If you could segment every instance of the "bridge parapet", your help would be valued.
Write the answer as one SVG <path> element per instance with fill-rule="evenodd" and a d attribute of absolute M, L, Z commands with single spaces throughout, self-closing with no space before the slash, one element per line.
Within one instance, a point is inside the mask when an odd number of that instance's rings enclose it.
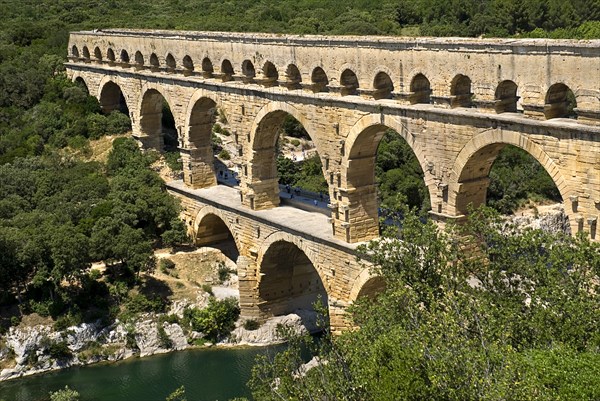
<path fill-rule="evenodd" d="M 432 103 L 439 107 L 473 107 L 483 112 L 499 113 L 521 111 L 534 118 L 553 118 L 573 115 L 570 106 L 576 105 L 576 113 L 582 121 L 600 124 L 600 40 L 495 39 L 423 38 L 311 36 L 111 29 L 71 33 L 68 56 L 72 62 L 103 64 L 113 67 L 142 69 L 174 75 L 193 76 L 224 81 L 238 81 L 247 85 L 278 86 L 293 91 L 300 87 L 316 92 L 328 92 L 333 96 L 359 96 L 375 100 L 389 100 L 405 104 L 418 103 Z"/>

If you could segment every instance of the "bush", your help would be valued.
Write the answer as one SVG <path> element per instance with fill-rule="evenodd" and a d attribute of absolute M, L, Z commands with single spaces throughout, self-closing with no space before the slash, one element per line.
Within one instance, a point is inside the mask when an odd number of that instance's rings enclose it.
<path fill-rule="evenodd" d="M 300 141 L 297 139 L 293 139 L 289 142 L 295 147 L 298 147 L 300 145 Z"/>
<path fill-rule="evenodd" d="M 159 260 L 159 269 L 162 273 L 167 274 L 169 274 L 169 270 L 171 270 L 175 268 L 175 264 L 172 260 L 165 258 Z"/>
<path fill-rule="evenodd" d="M 251 319 L 244 321 L 244 329 L 251 331 L 257 330 L 260 326 L 260 324 L 257 320 Z"/>
<path fill-rule="evenodd" d="M 68 359 L 72 357 L 72 353 L 67 344 L 66 341 L 60 341 L 58 342 L 51 342 L 48 348 L 48 353 L 52 358 L 57 359 Z"/>
<path fill-rule="evenodd" d="M 165 306 L 165 301 L 161 298 L 157 296 L 149 298 L 142 294 L 137 294 L 130 297 L 125 304 L 125 308 L 127 312 L 134 315 L 145 312 L 152 312 L 159 313 L 164 312 Z"/>
<path fill-rule="evenodd" d="M 212 290 L 212 286 L 210 284 L 206 283 L 204 284 L 201 285 L 202 290 L 212 296 L 214 296 L 214 294 Z"/>
<path fill-rule="evenodd" d="M 66 385 L 64 389 L 53 392 L 50 393 L 50 401 L 80 401 L 80 394 L 75 390 L 71 389 Z"/>
<path fill-rule="evenodd" d="M 179 152 L 166 152 L 164 155 L 166 164 L 171 170 L 176 171 L 182 171 L 183 167 L 183 162 L 182 164 L 181 156 Z"/>
<path fill-rule="evenodd" d="M 158 331 L 158 337 L 161 348 L 170 349 L 173 345 L 173 343 L 171 339 L 166 332 L 163 326 L 159 323 L 157 331 Z"/>
<path fill-rule="evenodd" d="M 222 300 L 218 300 L 211 298 L 207 307 L 201 310 L 195 309 L 186 309 L 184 315 L 189 321 L 193 330 L 204 333 L 205 338 L 210 340 L 216 342 L 228 335 L 235 327 L 235 322 L 239 315 L 240 311 L 236 298 L 229 298 Z"/>
<path fill-rule="evenodd" d="M 112 111 L 106 118 L 106 133 L 110 135 L 119 135 L 131 130 L 131 121 L 129 117 L 125 114 L 121 112 L 117 111 Z"/>
<path fill-rule="evenodd" d="M 218 157 L 223 160 L 230 160 L 231 158 L 230 154 L 226 149 L 222 149 L 219 154 Z"/>
<path fill-rule="evenodd" d="M 229 279 L 230 275 L 236 271 L 230 269 L 222 263 L 219 263 L 218 272 L 218 278 L 220 283 L 222 283 Z"/>

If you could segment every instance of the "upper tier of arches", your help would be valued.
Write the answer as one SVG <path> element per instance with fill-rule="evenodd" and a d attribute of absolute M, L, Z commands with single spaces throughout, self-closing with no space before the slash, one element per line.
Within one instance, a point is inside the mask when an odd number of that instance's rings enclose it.
<path fill-rule="evenodd" d="M 590 90 L 572 90 L 566 82 L 554 82 L 542 91 L 540 104 L 524 104 L 521 93 L 529 89 L 530 83 L 511 80 L 500 80 L 494 83 L 495 87 L 488 89 L 490 99 L 482 99 L 476 94 L 484 87 L 490 87 L 489 83 L 477 82 L 471 79 L 468 72 L 460 72 L 442 83 L 434 82 L 437 76 L 428 76 L 426 71 L 411 71 L 402 76 L 389 70 L 384 66 L 375 68 L 369 77 L 360 77 L 355 66 L 346 64 L 339 70 L 328 71 L 324 65 L 300 66 L 291 62 L 284 65 L 264 58 L 259 64 L 256 56 L 244 58 L 239 65 L 232 60 L 240 57 L 211 59 L 208 55 L 196 60 L 189 54 L 170 52 L 163 55 L 155 51 L 145 55 L 141 50 L 93 47 L 93 51 L 86 45 L 73 45 L 69 48 L 69 56 L 72 61 L 116 65 L 126 68 L 147 69 L 151 71 L 226 81 L 235 81 L 267 87 L 280 86 L 288 89 L 330 93 L 340 96 L 358 96 L 380 102 L 398 101 L 413 104 L 431 104 L 444 107 L 475 108 L 489 112 L 502 113 L 521 113 L 528 110 L 534 116 L 547 119 L 560 118 L 578 119 L 580 111 L 577 106 L 582 95 L 589 104 Z M 591 112 L 592 119 L 600 120 L 600 110 Z M 581 110 L 582 115 L 590 116 L 590 110 Z M 596 94 L 597 100 L 600 106 L 600 94 Z"/>

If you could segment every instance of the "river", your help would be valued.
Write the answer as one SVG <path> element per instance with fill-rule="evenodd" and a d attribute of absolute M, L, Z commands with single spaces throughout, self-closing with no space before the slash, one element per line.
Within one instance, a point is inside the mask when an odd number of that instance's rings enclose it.
<path fill-rule="evenodd" d="M 176 352 L 144 358 L 137 358 L 115 363 L 105 363 L 84 367 L 77 367 L 0 383 L 0 401 L 44 401 L 49 399 L 48 393 L 63 388 L 67 385 L 80 393 L 82 401 L 164 401 L 167 395 L 183 384 L 186 389 L 187 399 L 191 401 L 222 401 L 237 397 L 250 395 L 246 384 L 250 377 L 255 357 L 259 354 L 273 354 L 284 346 L 273 347 L 201 349 Z"/>

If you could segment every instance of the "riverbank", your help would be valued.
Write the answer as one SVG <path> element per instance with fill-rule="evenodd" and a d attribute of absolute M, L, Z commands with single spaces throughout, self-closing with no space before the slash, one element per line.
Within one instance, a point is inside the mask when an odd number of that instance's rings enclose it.
<path fill-rule="evenodd" d="M 126 323 L 118 321 L 105 327 L 100 322 L 84 323 L 59 332 L 46 324 L 23 329 L 11 328 L 0 344 L 0 358 L 3 362 L 3 368 L 0 372 L 0 381 L 9 380 L 76 366 L 82 366 L 104 362 L 115 362 L 135 357 L 139 358 L 176 351 L 214 347 L 230 348 L 234 347 L 267 346 L 282 343 L 283 339 L 278 336 L 277 327 L 284 324 L 298 334 L 317 331 L 316 314 L 310 311 L 299 311 L 293 314 L 273 318 L 256 328 L 246 329 L 243 320 L 237 320 L 235 328 L 227 338 L 216 343 L 205 341 L 203 333 L 187 329 L 184 325 L 174 321 L 183 317 L 182 302 L 171 307 L 171 313 L 163 314 L 145 314 L 135 321 Z"/>

